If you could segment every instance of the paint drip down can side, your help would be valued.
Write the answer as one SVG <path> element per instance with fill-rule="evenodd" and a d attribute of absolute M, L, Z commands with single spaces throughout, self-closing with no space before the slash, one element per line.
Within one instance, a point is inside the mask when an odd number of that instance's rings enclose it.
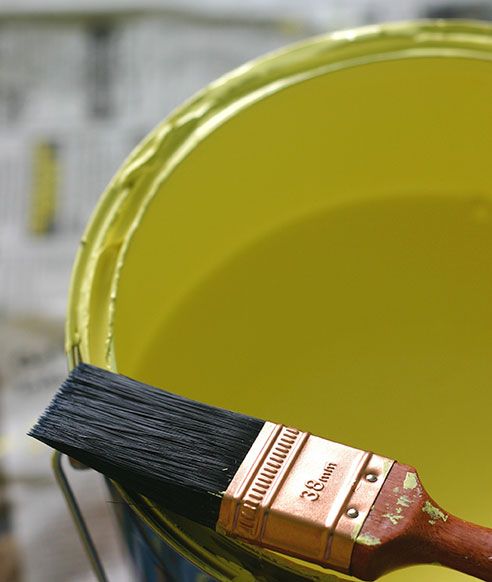
<path fill-rule="evenodd" d="M 377 452 L 418 467 L 423 481 L 451 512 L 491 527 L 492 507 L 480 493 L 492 477 L 486 433 L 491 405 L 492 345 L 492 165 L 492 27 L 479 23 L 427 21 L 356 29 L 311 39 L 259 59 L 208 87 L 158 126 L 132 153 L 104 193 L 89 224 L 74 267 L 67 320 L 66 345 L 71 365 L 80 359 L 208 403 L 303 428 L 330 439 Z M 236 543 L 140 500 L 137 508 L 129 492 L 111 484 L 119 520 L 140 580 L 208 580 L 337 580 L 345 577 L 302 562 Z M 388 582 L 451 582 L 464 576 L 435 566 L 419 566 L 387 575 Z"/>

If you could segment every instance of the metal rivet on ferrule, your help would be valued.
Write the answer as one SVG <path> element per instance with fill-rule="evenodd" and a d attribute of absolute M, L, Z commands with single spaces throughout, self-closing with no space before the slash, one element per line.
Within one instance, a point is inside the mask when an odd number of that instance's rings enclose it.
<path fill-rule="evenodd" d="M 377 475 L 370 473 L 365 476 L 365 478 L 366 480 L 372 483 L 376 482 L 378 478 Z"/>
<path fill-rule="evenodd" d="M 357 518 L 359 514 L 358 510 L 354 508 L 349 508 L 346 513 L 346 515 L 350 518 Z"/>

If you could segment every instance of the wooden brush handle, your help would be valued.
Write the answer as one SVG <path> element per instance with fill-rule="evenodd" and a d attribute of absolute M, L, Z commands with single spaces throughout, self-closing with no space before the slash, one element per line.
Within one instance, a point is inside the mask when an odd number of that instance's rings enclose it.
<path fill-rule="evenodd" d="M 414 468 L 410 466 L 395 463 L 390 472 L 355 542 L 351 563 L 351 574 L 363 580 L 375 580 L 384 574 L 401 567 L 416 564 L 430 563 L 439 564 L 470 575 L 485 581 L 492 582 L 492 530 L 466 522 L 446 513 L 431 499 L 422 486 Z"/>

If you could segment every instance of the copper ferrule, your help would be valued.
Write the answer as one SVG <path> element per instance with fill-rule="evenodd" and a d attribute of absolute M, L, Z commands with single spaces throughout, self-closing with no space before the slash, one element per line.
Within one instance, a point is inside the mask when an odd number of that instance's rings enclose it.
<path fill-rule="evenodd" d="M 349 574 L 351 556 L 355 540 L 377 496 L 394 461 L 374 454 L 337 443 L 282 425 L 266 422 L 224 494 L 217 524 L 218 531 L 256 545 L 271 549 Z"/>

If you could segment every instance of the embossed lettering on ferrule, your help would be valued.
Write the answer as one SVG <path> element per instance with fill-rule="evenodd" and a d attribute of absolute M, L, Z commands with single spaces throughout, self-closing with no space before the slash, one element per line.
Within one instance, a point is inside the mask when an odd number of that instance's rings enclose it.
<path fill-rule="evenodd" d="M 332 442 L 286 426 L 266 422 L 234 477 L 224 495 L 217 524 L 217 530 L 240 539 L 348 573 L 355 533 L 362 525 L 382 486 L 393 461 L 377 455 Z M 358 510 L 355 519 L 345 515 L 348 507 Z M 369 473 L 377 475 L 377 482 L 370 482 L 362 477 Z"/>
<path fill-rule="evenodd" d="M 326 463 L 322 474 L 318 480 L 311 479 L 305 482 L 306 489 L 303 490 L 300 495 L 303 498 L 309 499 L 312 501 L 317 501 L 319 498 L 321 493 L 320 492 L 324 490 L 325 486 L 329 479 L 332 475 L 337 465 L 336 463 Z"/>

